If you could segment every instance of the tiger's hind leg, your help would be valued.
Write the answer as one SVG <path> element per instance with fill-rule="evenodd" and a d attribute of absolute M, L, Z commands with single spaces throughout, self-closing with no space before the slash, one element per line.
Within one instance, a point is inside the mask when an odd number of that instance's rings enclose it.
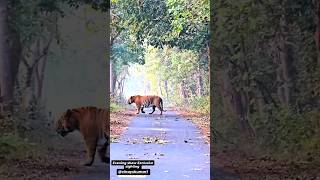
<path fill-rule="evenodd" d="M 163 107 L 163 102 L 161 98 L 160 99 L 158 107 L 161 112 L 160 115 L 162 115 L 163 110 L 164 112 Z"/>
<path fill-rule="evenodd" d="M 154 110 L 155 112 L 156 106 L 152 106 L 153 111 L 148 114 L 153 114 Z"/>
<path fill-rule="evenodd" d="M 87 151 L 87 160 L 82 164 L 86 166 L 91 166 L 94 161 L 95 154 L 97 145 L 97 138 L 85 138 L 86 147 Z"/>
<path fill-rule="evenodd" d="M 102 162 L 107 163 L 109 164 L 110 162 L 110 158 L 106 156 L 107 148 L 109 147 L 109 143 L 106 139 L 104 143 L 101 147 L 100 147 L 98 151 L 99 153 L 100 158 Z"/>
<path fill-rule="evenodd" d="M 160 111 L 161 111 L 160 115 L 162 115 L 163 108 L 161 106 L 157 106 Z"/>
<path fill-rule="evenodd" d="M 145 113 L 145 111 L 143 111 L 143 106 L 141 109 L 142 114 L 143 113 Z"/>

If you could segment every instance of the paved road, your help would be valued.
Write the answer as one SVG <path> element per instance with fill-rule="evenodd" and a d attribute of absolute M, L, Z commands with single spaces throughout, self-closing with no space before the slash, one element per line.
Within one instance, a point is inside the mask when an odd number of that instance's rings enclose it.
<path fill-rule="evenodd" d="M 165 180 L 210 180 L 210 149 L 209 144 L 206 144 L 199 130 L 190 122 L 178 116 L 175 112 L 171 111 L 164 112 L 161 117 L 157 111 L 150 116 L 146 110 L 147 114 L 138 114 L 130 123 L 128 128 L 120 138 L 116 142 L 111 143 L 110 150 L 111 160 L 155 160 L 155 166 L 143 166 L 144 169 L 150 169 L 151 175 L 144 178 L 137 178 L 140 179 Z M 107 166 L 99 162 L 98 156 L 93 166 L 88 168 L 87 173 L 82 173 L 76 176 L 64 178 L 68 180 L 84 180 L 88 179 L 93 180 L 105 180 L 109 179 Z M 213 168 L 215 173 L 211 177 L 218 180 L 237 180 L 236 176 L 219 168 Z M 120 177 L 116 175 L 116 169 L 123 169 L 123 166 L 110 166 L 110 180 L 125 179 L 138 179 L 136 178 Z"/>
<path fill-rule="evenodd" d="M 155 166 L 143 166 L 144 169 L 149 168 L 152 174 L 144 179 L 161 180 L 176 180 L 185 179 L 210 180 L 210 159 L 209 154 L 210 148 L 208 144 L 206 144 L 201 136 L 200 131 L 190 122 L 178 116 L 175 112 L 169 111 L 160 116 L 157 110 L 154 115 L 144 114 L 140 114 L 131 121 L 127 130 L 119 140 L 119 143 L 111 143 L 111 160 L 155 160 Z M 116 169 L 124 168 L 120 166 L 111 166 L 110 175 L 112 180 L 119 179 L 128 179 L 130 178 L 121 177 L 121 178 L 116 175 Z"/>

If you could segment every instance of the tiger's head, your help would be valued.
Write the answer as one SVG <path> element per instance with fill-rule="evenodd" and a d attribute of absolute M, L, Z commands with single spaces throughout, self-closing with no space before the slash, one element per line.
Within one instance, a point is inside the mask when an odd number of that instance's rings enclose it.
<path fill-rule="evenodd" d="M 58 120 L 56 126 L 56 132 L 59 134 L 63 137 L 67 135 L 68 133 L 73 132 L 76 128 L 76 121 L 77 121 L 72 115 L 72 110 L 68 109 L 67 111 L 63 113 L 63 114 Z"/>
<path fill-rule="evenodd" d="M 130 96 L 130 98 L 128 100 L 128 104 L 131 104 L 135 102 L 135 96 Z"/>

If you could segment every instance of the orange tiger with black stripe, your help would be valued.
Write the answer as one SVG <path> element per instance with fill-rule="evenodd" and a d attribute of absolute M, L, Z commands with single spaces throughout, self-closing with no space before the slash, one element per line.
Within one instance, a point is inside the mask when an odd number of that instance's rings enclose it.
<path fill-rule="evenodd" d="M 142 110 L 145 108 L 152 107 L 153 109 L 154 110 L 150 113 L 148 114 L 152 114 L 155 110 L 156 106 L 161 112 L 160 114 L 161 116 L 163 111 L 165 112 L 165 110 L 163 110 L 163 102 L 162 98 L 158 96 L 153 95 L 151 96 L 146 96 L 134 95 L 136 96 L 131 96 L 128 100 L 128 104 L 130 104 L 135 103 L 137 108 L 137 113 L 135 114 L 139 114 L 141 109 L 142 114 L 143 113 L 146 113 Z"/>
<path fill-rule="evenodd" d="M 109 118 L 109 110 L 92 107 L 78 107 L 80 108 L 68 109 L 66 112 L 65 111 L 57 122 L 56 127 L 56 132 L 62 136 L 66 136 L 67 134 L 76 130 L 80 132 L 83 135 L 86 146 L 87 155 L 87 159 L 83 165 L 87 166 L 91 166 L 94 160 L 95 154 L 98 146 L 99 155 L 102 162 L 109 163 L 109 157 L 106 156 L 106 152 L 109 145 L 109 128 L 108 124 Z"/>

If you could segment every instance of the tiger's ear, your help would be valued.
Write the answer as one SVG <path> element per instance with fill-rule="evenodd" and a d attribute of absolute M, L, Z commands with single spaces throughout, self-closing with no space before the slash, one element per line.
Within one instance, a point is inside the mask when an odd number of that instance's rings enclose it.
<path fill-rule="evenodd" d="M 66 111 L 66 115 L 64 115 L 68 118 L 71 116 L 72 112 L 73 111 L 69 109 Z"/>

